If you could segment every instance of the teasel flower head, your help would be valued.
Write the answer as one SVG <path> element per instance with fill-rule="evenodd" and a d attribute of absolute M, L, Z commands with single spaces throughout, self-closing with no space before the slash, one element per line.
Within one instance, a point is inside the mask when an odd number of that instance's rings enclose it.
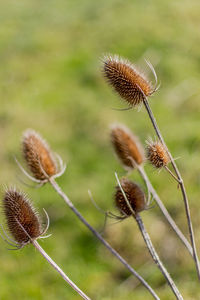
<path fill-rule="evenodd" d="M 123 189 L 123 190 L 130 205 L 134 213 L 138 213 L 146 209 L 146 198 L 144 193 L 140 187 L 135 183 L 127 178 L 124 178 L 120 181 L 121 187 L 118 184 L 116 187 L 116 191 L 114 196 L 116 205 L 122 215 L 128 216 L 132 215 L 132 212 L 123 194 L 121 188 Z"/>
<path fill-rule="evenodd" d="M 132 106 L 136 106 L 143 102 L 144 98 L 149 96 L 153 94 L 157 89 L 156 85 L 157 85 L 157 77 L 155 72 L 151 64 L 147 62 L 153 73 L 155 77 L 156 81 L 155 89 L 151 84 L 144 74 L 140 73 L 135 66 L 128 61 L 118 57 L 119 56 L 113 56 L 109 55 L 104 58 L 103 63 L 103 74 L 108 82 L 114 89 L 128 104 Z"/>
<path fill-rule="evenodd" d="M 22 248 L 25 245 L 34 240 L 38 238 L 43 234 L 41 222 L 39 217 L 37 213 L 30 202 L 27 196 L 22 192 L 18 191 L 14 188 L 8 188 L 5 193 L 3 200 L 3 211 L 5 216 L 7 227 L 10 233 L 14 239 L 16 244 L 18 248 Z"/>
<path fill-rule="evenodd" d="M 31 129 L 29 129 L 24 132 L 22 140 L 22 152 L 27 165 L 33 176 L 36 182 L 46 182 L 50 178 L 54 178 L 59 176 L 63 174 L 65 170 L 65 166 L 59 156 L 57 156 L 60 164 L 59 168 L 54 154 L 51 150 L 47 143 L 38 133 Z"/>
<path fill-rule="evenodd" d="M 111 141 L 118 158 L 119 158 L 123 165 L 126 169 L 133 169 L 134 167 L 134 163 L 138 164 L 136 165 L 141 165 L 144 161 L 145 157 L 144 156 L 144 150 L 141 144 L 138 139 L 128 128 L 123 125 L 120 125 L 116 124 L 118 125 L 113 125 L 111 128 Z"/>
<path fill-rule="evenodd" d="M 168 154 L 163 144 L 159 141 L 154 141 L 156 142 L 150 141 L 148 141 L 147 144 L 147 158 L 154 167 L 159 169 L 160 168 L 167 166 L 170 162 L 170 159 Z"/>

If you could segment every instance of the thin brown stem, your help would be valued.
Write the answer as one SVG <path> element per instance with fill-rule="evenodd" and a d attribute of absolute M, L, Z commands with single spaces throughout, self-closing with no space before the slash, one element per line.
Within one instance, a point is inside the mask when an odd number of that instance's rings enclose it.
<path fill-rule="evenodd" d="M 180 181 L 179 180 L 167 166 L 164 166 L 164 167 L 169 174 L 179 183 Z"/>
<path fill-rule="evenodd" d="M 108 242 L 104 240 L 102 236 L 90 225 L 76 208 L 67 196 L 62 190 L 55 180 L 51 178 L 49 181 L 52 186 L 55 190 L 63 199 L 80 220 L 102 243 L 129 271 L 136 277 L 151 294 L 154 298 L 155 299 L 159 300 L 160 299 L 154 291 L 144 279 L 131 267 L 123 257 L 121 257 L 119 253 L 114 249 L 111 246 Z"/>
<path fill-rule="evenodd" d="M 169 213 L 162 201 L 158 195 L 156 191 L 152 185 L 150 180 L 143 167 L 141 166 L 137 166 L 137 169 L 143 179 L 148 187 L 149 190 L 156 202 L 167 221 L 179 238 L 185 246 L 189 252 L 192 257 L 193 257 L 193 250 L 190 244 L 185 236 L 179 228 Z"/>
<path fill-rule="evenodd" d="M 200 266 L 197 252 L 196 247 L 193 229 L 190 212 L 189 204 L 183 180 L 174 160 L 172 156 L 165 143 L 161 133 L 158 127 L 156 120 L 150 107 L 148 101 L 146 97 L 144 97 L 143 102 L 148 113 L 150 119 L 157 135 L 159 139 L 165 148 L 168 154 L 173 168 L 176 174 L 179 181 L 180 186 L 183 198 L 185 209 L 187 220 L 190 237 L 191 243 L 193 250 L 193 255 L 196 267 L 198 278 L 200 281 Z"/>
<path fill-rule="evenodd" d="M 135 214 L 134 218 L 136 221 L 140 230 L 144 240 L 151 255 L 154 261 L 159 268 L 166 279 L 174 294 L 178 300 L 183 300 L 183 298 L 179 291 L 170 275 L 164 266 L 159 257 L 151 241 L 150 237 L 147 232 L 145 228 L 142 220 L 139 214 Z"/>
<path fill-rule="evenodd" d="M 163 265 L 157 253 L 154 248 L 150 238 L 145 228 L 139 213 L 135 212 L 130 204 L 125 192 L 124 191 L 122 187 L 119 179 L 117 175 L 117 173 L 115 173 L 118 185 L 123 195 L 125 201 L 131 212 L 133 217 L 136 221 L 141 232 L 144 240 L 151 255 L 154 261 L 159 268 L 166 279 L 168 283 L 175 295 L 178 300 L 183 300 L 183 299 L 180 293 L 171 277 L 166 269 Z"/>
<path fill-rule="evenodd" d="M 90 300 L 90 298 L 77 287 L 69 278 L 62 270 L 51 258 L 38 243 L 36 240 L 33 240 L 32 243 L 33 245 L 42 255 L 51 265 L 62 277 L 81 297 L 86 300 Z"/>

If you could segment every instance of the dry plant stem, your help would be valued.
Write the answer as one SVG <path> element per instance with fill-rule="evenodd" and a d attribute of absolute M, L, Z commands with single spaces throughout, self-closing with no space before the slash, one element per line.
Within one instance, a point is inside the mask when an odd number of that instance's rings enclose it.
<path fill-rule="evenodd" d="M 52 186 L 59 195 L 63 198 L 66 203 L 81 221 L 84 224 L 107 248 L 126 268 L 138 279 L 151 294 L 156 300 L 160 300 L 160 299 L 154 291 L 144 279 L 127 263 L 125 259 L 121 257 L 119 253 L 114 249 L 111 246 L 108 242 L 104 240 L 102 236 L 90 225 L 75 207 L 73 204 L 54 179 L 50 178 L 49 181 Z"/>
<path fill-rule="evenodd" d="M 169 174 L 179 183 L 179 180 L 167 166 L 164 166 L 164 167 Z"/>
<path fill-rule="evenodd" d="M 180 293 L 171 277 L 166 269 L 163 265 L 159 257 L 154 248 L 150 238 L 145 228 L 141 218 L 138 212 L 134 211 L 130 204 L 130 203 L 122 187 L 118 177 L 116 172 L 115 174 L 116 178 L 121 191 L 127 204 L 129 208 L 132 213 L 133 219 L 136 220 L 136 221 L 141 232 L 144 240 L 151 255 L 154 261 L 159 268 L 166 279 L 173 292 L 178 300 L 183 300 L 183 299 Z"/>
<path fill-rule="evenodd" d="M 38 243 L 36 240 L 33 240 L 32 243 L 33 245 L 42 255 L 52 266 L 62 277 L 81 297 L 86 300 L 92 300 L 82 292 L 69 278 L 62 270 L 48 255 L 44 250 Z"/>
<path fill-rule="evenodd" d="M 143 167 L 142 167 L 138 165 L 137 168 L 137 169 L 141 176 L 144 180 L 148 187 L 150 192 L 155 200 L 157 204 L 162 212 L 164 216 L 168 222 L 179 238 L 185 246 L 193 258 L 193 250 L 190 244 L 187 239 L 177 225 L 171 216 L 160 198 L 152 185 Z"/>
<path fill-rule="evenodd" d="M 164 266 L 161 261 L 155 249 L 154 248 L 150 238 L 145 228 L 142 220 L 139 214 L 137 212 L 133 217 L 136 221 L 141 232 L 144 240 L 151 255 L 154 261 L 159 268 L 166 279 L 174 294 L 178 300 L 183 300 L 183 298 L 176 286 L 173 280 Z"/>
<path fill-rule="evenodd" d="M 172 156 L 165 143 L 161 133 L 158 127 L 156 120 L 150 107 L 148 103 L 148 101 L 146 97 L 144 97 L 143 102 L 147 111 L 153 126 L 159 139 L 161 142 L 165 147 L 171 161 L 172 166 L 177 176 L 181 190 L 184 202 L 187 219 L 191 243 L 193 250 L 193 255 L 196 267 L 198 278 L 200 281 L 200 266 L 195 242 L 193 228 L 190 213 L 190 211 L 188 199 L 185 188 L 183 180 L 174 160 Z"/>

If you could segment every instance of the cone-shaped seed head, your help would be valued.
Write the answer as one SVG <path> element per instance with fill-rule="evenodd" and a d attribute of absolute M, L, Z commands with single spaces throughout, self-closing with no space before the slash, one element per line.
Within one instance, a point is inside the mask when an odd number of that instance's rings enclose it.
<path fill-rule="evenodd" d="M 108 56 L 104 58 L 103 73 L 108 82 L 120 96 L 130 104 L 130 105 L 135 106 L 139 104 L 143 101 L 145 95 L 146 97 L 152 95 L 153 89 L 149 81 L 143 75 L 139 73 L 133 65 L 129 62 L 125 60 L 121 59 L 116 56 Z"/>
<path fill-rule="evenodd" d="M 159 142 L 152 142 L 148 143 L 147 152 L 147 158 L 151 163 L 154 167 L 159 168 L 163 168 L 161 167 L 167 166 L 167 165 L 170 161 L 170 159 L 164 147 L 161 142 L 157 141 Z"/>
<path fill-rule="evenodd" d="M 21 245 L 23 245 L 31 241 L 28 235 L 33 239 L 38 238 L 41 234 L 42 230 L 41 229 L 41 224 L 38 216 L 31 204 L 28 198 L 22 193 L 10 188 L 5 193 L 3 200 L 3 208 L 6 220 L 7 226 L 11 234 L 17 242 Z M 24 227 L 25 231 L 21 228 Z M 28 234 L 27 236 L 26 231 Z"/>
<path fill-rule="evenodd" d="M 133 161 L 134 161 L 139 165 L 143 163 L 144 159 L 144 152 L 143 148 L 138 140 L 138 138 L 132 134 L 132 133 L 129 129 L 124 126 L 120 125 L 116 125 L 112 127 L 111 132 L 111 141 L 115 151 L 118 157 L 124 166 L 124 167 L 129 169 L 134 167 L 134 165 Z"/>
<path fill-rule="evenodd" d="M 35 178 L 42 181 L 58 173 L 57 165 L 53 155 L 48 145 L 43 139 L 40 135 L 33 130 L 28 130 L 24 133 L 22 143 L 22 149 L 25 160 L 30 170 Z"/>
<path fill-rule="evenodd" d="M 123 190 L 134 212 L 139 212 L 145 209 L 146 207 L 145 195 L 144 193 L 138 185 L 131 181 L 125 178 L 120 181 Z M 127 203 L 119 186 L 116 186 L 115 198 L 115 202 L 117 207 L 120 211 L 123 214 L 128 216 L 132 215 L 132 213 Z"/>

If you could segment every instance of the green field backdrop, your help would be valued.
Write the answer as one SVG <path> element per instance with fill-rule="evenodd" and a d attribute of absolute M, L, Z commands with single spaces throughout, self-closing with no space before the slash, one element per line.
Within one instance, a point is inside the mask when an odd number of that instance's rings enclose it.
<path fill-rule="evenodd" d="M 100 70 L 102 56 L 107 53 L 119 54 L 140 65 L 142 70 L 148 71 L 144 59 L 150 60 L 155 67 L 161 86 L 160 90 L 149 100 L 170 149 L 175 157 L 185 180 L 191 206 L 191 212 L 196 235 L 197 247 L 200 254 L 200 40 L 200 2 L 196 0 L 142 0 L 138 1 L 130 0 L 9 0 L 0 2 L 0 157 L 0 186 L 13 184 L 26 191 L 42 215 L 43 206 L 47 211 L 51 222 L 49 230 L 51 237 L 41 241 L 41 245 L 75 282 L 82 289 L 94 300 L 140 300 L 151 299 L 150 295 L 81 223 L 48 184 L 39 189 L 31 188 L 21 183 L 22 179 L 26 181 L 14 161 L 14 155 L 21 161 L 20 146 L 22 132 L 29 127 L 40 132 L 67 164 L 67 171 L 58 181 L 73 202 L 86 218 L 96 229 L 101 230 L 105 217 L 93 206 L 86 191 L 91 190 L 96 201 L 101 208 L 114 211 L 113 194 L 116 181 L 114 175 L 115 170 L 121 176 L 126 174 L 114 155 L 110 144 L 109 127 L 113 122 L 125 123 L 138 135 L 143 143 L 150 136 L 155 136 L 144 108 L 140 110 L 118 111 L 112 109 L 127 107 L 104 81 Z M 9 251 L 4 241 L 0 239 L 0 300 L 75 300 L 80 298 L 56 273 L 33 247 L 29 246 L 19 251 Z M 200 291 L 192 259 L 166 223 L 156 206 L 150 210 L 142 213 L 143 218 L 158 252 L 181 291 L 185 300 L 200 300 Z M 128 219 L 115 225 L 108 224 L 103 235 L 156 290 L 162 300 L 175 299 L 163 277 L 152 261 L 133 220 Z M 152 181 L 167 207 L 183 231 L 188 234 L 183 202 L 176 184 L 165 171 L 159 173 L 147 164 L 146 169 Z M 134 172 L 130 177 L 143 185 L 142 180 Z"/>

